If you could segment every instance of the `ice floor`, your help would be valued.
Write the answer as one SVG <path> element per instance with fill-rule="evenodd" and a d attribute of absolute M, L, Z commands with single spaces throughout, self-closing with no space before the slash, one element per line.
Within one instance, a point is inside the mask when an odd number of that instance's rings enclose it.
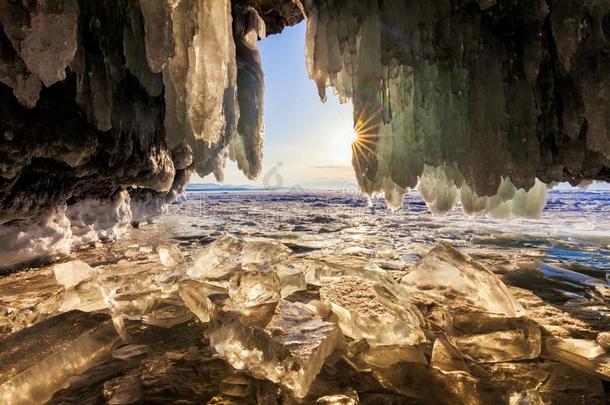
<path fill-rule="evenodd" d="M 445 216 L 431 216 L 417 195 L 407 195 L 405 209 L 390 213 L 379 200 L 371 206 L 360 196 L 337 192 L 303 193 L 194 193 L 173 207 L 157 224 L 144 224 L 116 243 L 86 248 L 60 263 L 33 268 L 0 277 L 0 404 L 57 403 L 184 403 L 449 404 L 489 404 L 606 403 L 610 387 L 610 283 L 610 194 L 554 191 L 540 220 L 492 220 L 485 217 L 464 217 L 459 209 Z"/>

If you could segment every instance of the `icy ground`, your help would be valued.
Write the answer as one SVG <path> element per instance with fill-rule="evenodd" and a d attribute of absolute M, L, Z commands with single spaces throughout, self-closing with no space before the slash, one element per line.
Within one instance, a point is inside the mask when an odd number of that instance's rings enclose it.
<path fill-rule="evenodd" d="M 532 259 L 536 259 L 574 269 L 584 265 L 604 279 L 604 272 L 610 272 L 610 191 L 568 191 L 554 190 L 549 193 L 547 205 L 540 220 L 517 219 L 494 220 L 482 215 L 467 218 L 457 206 L 449 215 L 431 216 L 424 203 L 416 192 L 406 195 L 404 208 L 395 212 L 386 210 L 383 200 L 376 200 L 371 209 L 365 197 L 348 192 L 280 193 L 254 192 L 210 193 L 189 193 L 187 202 L 174 205 L 169 215 L 162 220 L 178 234 L 185 235 L 207 233 L 212 236 L 227 232 L 236 235 L 254 237 L 270 237 L 319 250 L 324 254 L 351 253 L 377 258 L 394 254 L 395 266 L 407 266 L 417 259 L 417 254 L 428 250 L 440 241 L 447 241 L 475 258 L 497 264 Z"/>
<path fill-rule="evenodd" d="M 610 387 L 610 283 L 610 195 L 606 193 L 553 191 L 541 220 L 492 220 L 485 217 L 464 217 L 459 209 L 445 216 L 431 216 L 419 197 L 408 194 L 405 209 L 390 213 L 379 200 L 370 208 L 365 198 L 342 192 L 191 193 L 156 224 L 143 224 L 112 244 L 98 244 L 74 253 L 64 261 L 0 276 L 0 404 L 144 403 L 279 404 L 427 404 L 550 403 L 606 404 Z"/>

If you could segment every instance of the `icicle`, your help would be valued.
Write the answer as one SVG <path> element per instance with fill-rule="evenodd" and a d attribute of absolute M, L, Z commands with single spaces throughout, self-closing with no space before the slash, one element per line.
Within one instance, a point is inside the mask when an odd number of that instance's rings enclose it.
<path fill-rule="evenodd" d="M 174 52 L 174 42 L 172 34 L 173 33 L 170 15 L 171 11 L 170 4 L 165 0 L 140 0 L 139 2 L 145 23 L 145 34 L 147 61 L 153 73 L 158 73 L 162 71 L 169 58 L 173 56 Z"/>
<path fill-rule="evenodd" d="M 231 0 L 199 0 L 196 17 L 198 29 L 188 53 L 189 67 L 186 79 L 186 92 L 187 110 L 194 136 L 196 140 L 202 140 L 210 144 L 217 143 L 224 134 L 227 125 L 223 107 L 226 90 L 235 87 L 235 47 L 232 33 Z"/>
<path fill-rule="evenodd" d="M 432 212 L 448 212 L 460 198 L 465 212 L 472 214 L 484 210 L 495 216 L 511 215 L 538 217 L 544 206 L 545 185 L 538 181 L 531 191 L 515 191 L 515 199 L 499 200 L 494 196 L 503 178 L 511 178 L 515 188 L 529 188 L 536 172 L 531 157 L 539 154 L 534 93 L 541 55 L 537 37 L 520 37 L 530 55 L 531 62 L 521 70 L 508 65 L 515 57 L 475 18 L 466 16 L 464 6 L 448 7 L 433 2 L 425 7 L 419 2 L 392 0 L 381 2 L 373 0 L 336 2 L 323 0 L 312 0 L 303 4 L 307 19 L 306 59 L 310 78 L 316 82 L 321 99 L 325 101 L 327 85 L 332 86 L 342 102 L 352 101 L 354 109 L 354 126 L 359 137 L 353 147 L 353 164 L 359 185 L 366 194 L 383 194 L 393 209 L 402 203 L 402 194 L 419 183 L 419 188 Z M 534 29 L 540 28 L 549 11 L 541 1 L 522 15 Z M 482 14 L 495 7 L 495 1 L 480 5 Z"/>
<path fill-rule="evenodd" d="M 262 160 L 264 133 L 263 111 L 264 107 L 264 77 L 257 42 L 260 37 L 266 33 L 264 22 L 253 7 L 236 7 L 235 14 L 234 35 L 236 39 L 237 71 L 237 94 L 239 106 L 239 119 L 237 127 L 237 133 L 232 138 L 229 144 L 229 158 L 237 162 L 240 170 L 250 179 L 256 178 L 262 169 Z"/>

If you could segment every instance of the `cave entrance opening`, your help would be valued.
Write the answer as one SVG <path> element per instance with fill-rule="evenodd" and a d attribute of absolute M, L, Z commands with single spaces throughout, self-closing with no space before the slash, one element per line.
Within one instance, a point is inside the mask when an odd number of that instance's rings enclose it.
<path fill-rule="evenodd" d="M 264 157 L 261 173 L 255 181 L 249 181 L 240 171 L 235 163 L 226 159 L 224 185 L 233 189 L 240 186 L 268 189 L 306 190 L 315 189 L 355 189 L 355 178 L 351 162 L 351 143 L 354 138 L 351 102 L 342 104 L 329 88 L 327 103 L 320 102 L 315 82 L 309 79 L 305 59 L 305 45 L 306 23 L 301 23 L 293 27 L 288 27 L 280 35 L 272 35 L 260 41 L 259 45 L 265 77 L 265 128 Z M 191 183 L 209 183 L 214 181 L 213 175 L 203 179 L 193 176 Z"/>

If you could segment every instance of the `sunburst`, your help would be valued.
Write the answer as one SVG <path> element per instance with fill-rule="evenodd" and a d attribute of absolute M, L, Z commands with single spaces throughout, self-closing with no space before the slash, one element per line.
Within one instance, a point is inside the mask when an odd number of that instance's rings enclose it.
<path fill-rule="evenodd" d="M 377 156 L 376 146 L 379 135 L 378 133 L 379 125 L 379 117 L 381 113 L 381 108 L 373 112 L 367 117 L 364 115 L 371 109 L 365 108 L 362 111 L 361 115 L 356 121 L 353 129 L 354 139 L 352 143 L 352 161 L 357 171 L 361 172 L 360 168 L 364 162 L 368 161 L 371 155 Z"/>

